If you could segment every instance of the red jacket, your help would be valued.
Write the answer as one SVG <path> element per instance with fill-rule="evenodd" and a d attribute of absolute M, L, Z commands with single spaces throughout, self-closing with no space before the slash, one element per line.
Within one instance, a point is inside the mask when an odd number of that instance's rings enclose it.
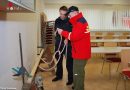
<path fill-rule="evenodd" d="M 82 13 L 80 13 L 74 17 L 70 19 L 70 21 L 73 27 L 72 30 L 72 32 L 68 32 L 63 30 L 63 32 L 61 34 L 62 36 L 70 40 L 71 41 L 72 49 L 72 56 L 74 59 L 83 60 L 88 60 L 91 56 L 91 51 L 90 38 L 90 34 L 88 24 L 84 17 L 83 17 Z"/>

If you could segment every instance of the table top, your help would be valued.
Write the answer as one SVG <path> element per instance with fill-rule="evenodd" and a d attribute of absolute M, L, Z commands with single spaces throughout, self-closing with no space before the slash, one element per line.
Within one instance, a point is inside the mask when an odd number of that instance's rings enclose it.
<path fill-rule="evenodd" d="M 90 35 L 93 36 L 98 37 L 111 36 L 116 37 L 123 36 L 130 37 L 130 35 Z"/>
<path fill-rule="evenodd" d="M 130 42 L 130 39 L 100 39 L 98 40 L 91 40 L 91 42 Z"/>
<path fill-rule="evenodd" d="M 130 47 L 92 47 L 91 49 L 92 53 L 119 53 L 123 50 L 126 49 L 130 49 Z"/>

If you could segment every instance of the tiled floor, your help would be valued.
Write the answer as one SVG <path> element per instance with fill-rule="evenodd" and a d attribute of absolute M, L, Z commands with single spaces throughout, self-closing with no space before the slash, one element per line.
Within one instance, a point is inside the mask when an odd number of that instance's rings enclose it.
<path fill-rule="evenodd" d="M 86 71 L 85 87 L 85 90 L 116 90 L 116 85 L 118 77 L 119 79 L 119 74 L 120 73 L 116 72 L 117 64 L 112 64 L 112 77 L 110 81 L 108 74 L 109 76 L 108 72 L 109 74 L 108 69 L 108 65 L 106 62 L 104 69 L 103 74 L 99 73 L 101 72 L 102 60 L 100 59 L 94 59 L 90 60 L 87 64 L 85 69 Z M 65 61 L 64 64 L 64 76 L 63 80 L 56 82 L 55 83 L 51 81 L 53 79 L 54 75 L 51 74 L 53 73 L 47 72 L 43 72 L 42 74 L 44 78 L 44 89 L 47 90 L 72 90 L 71 87 L 73 86 L 66 86 L 67 75 L 65 65 Z M 118 90 L 125 90 L 124 87 L 123 80 L 121 80 L 119 84 Z M 130 90 L 130 83 L 128 80 L 127 83 L 127 90 Z"/>

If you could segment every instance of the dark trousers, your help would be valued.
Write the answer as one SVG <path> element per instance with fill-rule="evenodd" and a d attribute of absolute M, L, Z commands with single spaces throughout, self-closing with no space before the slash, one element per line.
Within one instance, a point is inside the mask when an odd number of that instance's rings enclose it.
<path fill-rule="evenodd" d="M 67 54 L 66 66 L 68 74 L 68 81 L 73 82 L 73 60 L 71 52 L 71 48 L 70 44 L 67 48 Z M 56 73 L 56 77 L 61 78 L 63 77 L 63 56 L 66 55 L 65 52 L 66 54 L 66 47 L 65 49 L 61 55 L 59 62 L 57 65 Z M 56 58 L 58 61 L 59 56 L 60 55 L 56 54 Z M 59 48 L 57 47 L 59 46 L 55 45 L 55 51 Z M 60 51 L 62 50 L 63 46 L 61 46 Z"/>
<path fill-rule="evenodd" d="M 73 69 L 74 77 L 73 75 L 74 79 L 74 90 L 84 90 L 84 86 L 85 74 L 85 69 L 84 71 L 87 61 L 88 60 L 80 60 L 74 59 Z"/>

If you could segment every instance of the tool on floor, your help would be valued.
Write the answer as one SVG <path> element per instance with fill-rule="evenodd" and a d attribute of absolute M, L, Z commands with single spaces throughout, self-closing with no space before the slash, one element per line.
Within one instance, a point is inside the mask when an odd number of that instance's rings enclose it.
<path fill-rule="evenodd" d="M 22 78 L 22 84 L 23 82 L 22 89 L 20 90 L 30 90 L 31 86 L 31 84 L 25 83 L 25 76 L 26 74 L 27 78 L 32 76 L 28 73 L 28 72 L 26 68 L 24 67 L 23 63 L 23 59 L 22 46 L 21 33 L 19 33 L 19 39 L 20 51 L 21 63 L 21 67 L 17 67 L 13 68 L 12 69 L 15 74 L 13 75 L 14 77 L 17 76 L 21 76 Z"/>
<path fill-rule="evenodd" d="M 58 60 L 57 60 L 55 65 L 52 67 L 48 69 L 44 68 L 39 66 L 40 69 L 45 71 L 49 71 L 55 69 L 59 61 L 60 61 L 61 55 L 66 47 L 66 60 L 67 58 L 67 43 L 64 43 L 64 45 L 61 51 L 60 51 L 62 40 L 62 36 L 60 34 L 60 41 L 57 51 L 54 52 L 56 53 L 54 53 L 51 61 L 49 62 L 46 61 L 46 58 L 41 58 L 41 59 L 44 63 L 49 65 L 53 63 L 55 61 L 55 57 L 57 53 L 59 56 Z M 57 32 L 57 29 L 54 34 L 55 36 Z"/>
<path fill-rule="evenodd" d="M 20 32 L 19 34 L 19 39 L 20 53 L 21 63 L 21 67 L 12 68 L 13 71 L 15 71 L 15 74 L 12 76 L 22 76 L 22 82 L 24 86 L 25 80 L 25 73 L 27 73 L 28 75 L 28 73 L 23 64 L 23 58 L 22 47 L 21 34 Z"/>
<path fill-rule="evenodd" d="M 44 90 L 43 85 L 43 80 L 42 76 L 38 75 L 36 75 L 35 80 L 35 82 L 34 80 L 37 90 Z"/>
<path fill-rule="evenodd" d="M 15 67 L 17 68 L 12 68 L 12 70 L 16 72 L 15 73 L 13 76 L 17 76 L 26 75 L 28 77 L 32 77 L 28 72 L 25 67 Z"/>

